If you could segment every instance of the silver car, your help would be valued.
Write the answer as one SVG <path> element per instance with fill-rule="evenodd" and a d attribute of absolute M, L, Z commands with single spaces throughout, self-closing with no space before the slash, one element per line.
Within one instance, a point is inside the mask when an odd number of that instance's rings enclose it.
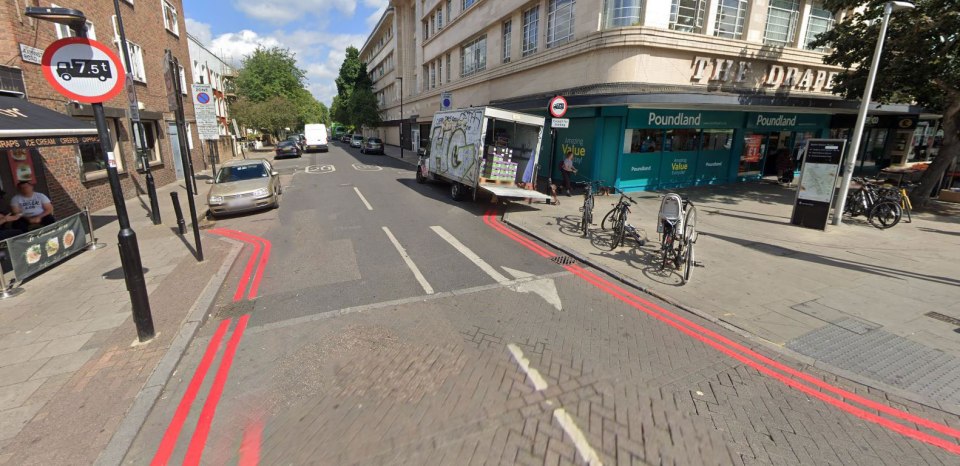
<path fill-rule="evenodd" d="M 211 186 L 208 196 L 209 213 L 214 216 L 226 214 L 241 213 L 266 208 L 278 208 L 282 191 L 279 175 L 266 159 L 248 159 L 231 161 L 224 164 L 219 170 L 214 180 L 208 182 Z"/>

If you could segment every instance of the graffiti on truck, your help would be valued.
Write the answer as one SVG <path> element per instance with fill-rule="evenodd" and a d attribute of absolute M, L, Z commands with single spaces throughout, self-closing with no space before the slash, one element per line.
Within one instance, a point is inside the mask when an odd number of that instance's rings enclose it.
<path fill-rule="evenodd" d="M 483 137 L 483 109 L 474 109 L 440 115 L 435 116 L 431 137 L 431 155 L 433 159 L 433 169 L 436 173 L 459 180 L 474 179 L 479 175 L 479 150 L 477 144 Z"/>

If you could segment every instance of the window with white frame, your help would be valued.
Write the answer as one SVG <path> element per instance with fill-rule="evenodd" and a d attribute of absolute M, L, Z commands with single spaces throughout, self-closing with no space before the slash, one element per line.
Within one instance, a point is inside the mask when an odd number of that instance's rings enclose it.
<path fill-rule="evenodd" d="M 627 27 L 636 25 L 640 22 L 643 5 L 643 0 L 605 0 L 604 15 L 604 22 L 605 28 L 612 28 Z"/>
<path fill-rule="evenodd" d="M 189 91 L 188 90 L 186 77 L 185 70 L 183 66 L 179 66 L 179 77 L 181 90 L 183 95 L 187 95 Z"/>
<path fill-rule="evenodd" d="M 747 0 L 718 0 L 717 7 L 717 13 L 714 31 L 714 35 L 718 37 L 733 39 L 741 39 L 743 34 L 743 30 L 747 9 L 749 5 Z"/>
<path fill-rule="evenodd" d="M 143 55 L 143 50 L 141 46 L 128 40 L 127 42 L 128 52 L 130 60 L 131 77 L 135 80 L 141 82 L 146 82 L 146 78 Z M 119 55 L 122 61 L 124 59 L 123 54 Z"/>
<path fill-rule="evenodd" d="M 486 64 L 486 34 L 473 40 L 465 44 L 461 48 L 461 76 L 468 76 L 481 71 L 485 70 Z"/>
<path fill-rule="evenodd" d="M 767 19 L 764 37 L 764 43 L 768 45 L 781 46 L 789 46 L 794 40 L 796 33 L 797 20 L 799 15 L 799 0 L 770 0 L 768 7 Z"/>
<path fill-rule="evenodd" d="M 827 49 L 824 47 L 813 47 L 812 42 L 816 39 L 818 35 L 828 31 L 833 28 L 834 22 L 833 13 L 827 10 L 822 8 L 822 5 L 815 5 L 811 8 L 805 33 L 806 49 L 823 52 Z"/>
<path fill-rule="evenodd" d="M 54 23 L 57 38 L 60 39 L 68 38 L 77 36 L 77 33 L 70 27 L 64 24 Z M 96 33 L 94 24 L 88 20 L 85 22 L 87 30 L 87 38 L 94 40 L 96 40 Z M 51 4 L 51 8 L 59 8 L 59 6 L 55 4 Z"/>
<path fill-rule="evenodd" d="M 422 73 L 422 92 L 428 91 L 429 87 L 429 66 L 425 64 L 422 68 L 423 68 Z"/>
<path fill-rule="evenodd" d="M 670 25 L 670 29 L 685 32 L 697 33 L 702 31 L 705 14 L 706 4 L 706 0 L 673 0 L 671 6 Z"/>
<path fill-rule="evenodd" d="M 446 80 L 448 83 L 451 82 L 452 78 L 452 54 L 447 52 L 446 57 Z"/>
<path fill-rule="evenodd" d="M 436 67 L 434 62 L 429 63 L 429 88 L 432 89 L 436 87 Z"/>
<path fill-rule="evenodd" d="M 453 4 L 452 0 L 446 0 L 446 13 L 447 21 L 449 22 L 452 20 L 453 16 Z"/>
<path fill-rule="evenodd" d="M 436 60 L 437 74 L 437 78 L 438 86 L 441 86 L 443 83 L 443 61 L 442 57 Z"/>
<path fill-rule="evenodd" d="M 462 0 L 462 10 L 460 11 L 464 11 L 474 4 L 475 4 L 477 0 Z"/>
<path fill-rule="evenodd" d="M 427 21 L 423 21 L 422 23 L 423 29 L 423 39 L 426 40 L 429 38 L 429 27 Z"/>
<path fill-rule="evenodd" d="M 512 20 L 509 20 L 502 23 L 502 62 L 506 63 L 510 62 L 511 57 L 512 35 Z"/>
<path fill-rule="evenodd" d="M 436 11 L 436 28 L 438 31 L 443 28 L 443 9 L 439 7 Z"/>
<path fill-rule="evenodd" d="M 573 39 L 574 35 L 574 0 L 549 0 L 548 11 L 547 48 L 563 44 Z"/>
<path fill-rule="evenodd" d="M 167 30 L 174 34 L 179 36 L 179 26 L 178 13 L 175 7 L 170 2 L 163 0 L 162 2 L 164 26 Z"/>
<path fill-rule="evenodd" d="M 144 120 L 138 123 L 133 123 L 132 130 L 134 143 L 137 153 L 135 163 L 137 170 L 143 170 L 143 160 L 145 159 L 152 165 L 161 163 L 161 156 L 159 148 L 159 144 L 157 144 L 157 128 L 155 122 Z M 138 125 L 142 125 L 143 131 L 142 138 Z"/>
<path fill-rule="evenodd" d="M 538 41 L 539 5 L 526 11 L 522 14 L 523 26 L 522 56 L 526 57 L 537 51 Z"/>

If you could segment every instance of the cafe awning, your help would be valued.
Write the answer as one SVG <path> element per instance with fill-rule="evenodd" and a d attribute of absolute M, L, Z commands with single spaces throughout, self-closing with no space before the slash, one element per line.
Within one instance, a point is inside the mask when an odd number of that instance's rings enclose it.
<path fill-rule="evenodd" d="M 94 122 L 79 120 L 20 98 L 5 96 L 0 96 L 0 149 L 39 147 L 99 142 Z"/>

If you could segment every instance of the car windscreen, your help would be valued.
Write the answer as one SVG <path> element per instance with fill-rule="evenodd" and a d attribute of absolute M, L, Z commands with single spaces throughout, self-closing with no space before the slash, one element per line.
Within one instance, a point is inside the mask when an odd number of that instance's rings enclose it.
<path fill-rule="evenodd" d="M 278 144 L 278 147 L 284 148 L 285 147 L 291 147 L 296 145 L 296 142 L 291 140 L 287 140 L 282 142 Z"/>
<path fill-rule="evenodd" d="M 371 143 L 381 144 L 382 142 L 380 139 L 376 138 L 371 138 L 367 141 Z"/>
<path fill-rule="evenodd" d="M 216 182 L 221 183 L 241 181 L 249 180 L 268 177 L 269 175 L 262 164 L 248 164 L 242 165 L 224 167 L 219 171 Z"/>

